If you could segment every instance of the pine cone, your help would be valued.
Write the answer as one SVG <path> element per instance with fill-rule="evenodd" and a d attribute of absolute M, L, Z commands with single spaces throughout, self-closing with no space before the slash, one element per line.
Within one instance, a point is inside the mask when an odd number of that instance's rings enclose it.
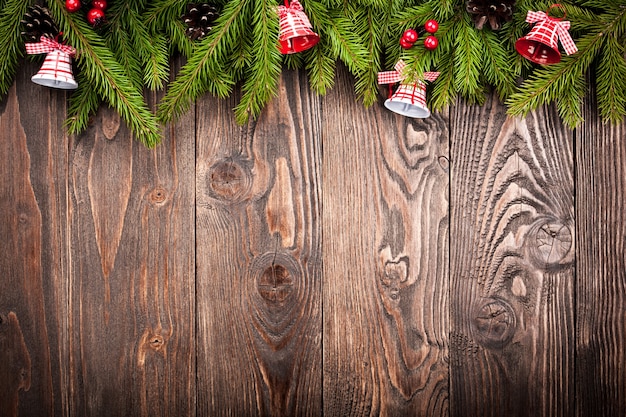
<path fill-rule="evenodd" d="M 26 11 L 24 18 L 21 22 L 24 29 L 21 34 L 26 42 L 39 42 L 41 36 L 44 36 L 53 39 L 59 34 L 59 30 L 48 9 L 39 5 L 29 6 L 27 13 Z"/>
<path fill-rule="evenodd" d="M 181 18 L 188 27 L 186 31 L 187 36 L 192 40 L 200 39 L 207 35 L 212 28 L 214 22 L 219 16 L 219 11 L 217 7 L 207 3 L 192 3 L 187 5 L 187 12 Z"/>
<path fill-rule="evenodd" d="M 466 2 L 466 10 L 471 15 L 477 29 L 481 30 L 487 21 L 493 30 L 497 30 L 500 29 L 503 23 L 511 20 L 513 15 L 514 0 L 502 0 L 498 1 L 480 0 L 473 1 L 471 0 Z"/>

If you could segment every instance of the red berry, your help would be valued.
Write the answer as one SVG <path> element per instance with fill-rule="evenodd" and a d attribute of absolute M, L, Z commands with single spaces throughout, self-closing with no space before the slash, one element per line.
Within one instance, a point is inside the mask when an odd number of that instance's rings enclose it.
<path fill-rule="evenodd" d="M 424 27 L 426 31 L 432 34 L 436 33 L 439 27 L 439 25 L 437 21 L 432 19 L 427 21 L 426 22 L 424 26 Z"/>
<path fill-rule="evenodd" d="M 410 49 L 414 44 L 413 42 L 408 42 L 405 38 L 401 38 L 399 42 L 402 48 L 406 49 Z"/>
<path fill-rule="evenodd" d="M 98 9 L 105 11 L 107 7 L 107 3 L 106 0 L 93 0 L 92 3 L 92 7 Z"/>
<path fill-rule="evenodd" d="M 404 39 L 406 43 L 411 43 L 411 44 L 415 43 L 418 39 L 419 36 L 417 31 L 413 29 L 408 29 L 402 34 L 402 39 Z"/>
<path fill-rule="evenodd" d="M 429 50 L 433 50 L 437 48 L 438 44 L 438 40 L 434 35 L 430 35 L 425 38 L 424 43 L 424 47 Z"/>
<path fill-rule="evenodd" d="M 87 14 L 87 20 L 92 26 L 96 26 L 100 24 L 104 21 L 105 15 L 103 10 L 96 8 L 92 8 Z"/>
<path fill-rule="evenodd" d="M 80 0 L 66 0 L 65 6 L 67 11 L 71 13 L 73 13 L 77 11 L 81 8 L 81 4 Z"/>

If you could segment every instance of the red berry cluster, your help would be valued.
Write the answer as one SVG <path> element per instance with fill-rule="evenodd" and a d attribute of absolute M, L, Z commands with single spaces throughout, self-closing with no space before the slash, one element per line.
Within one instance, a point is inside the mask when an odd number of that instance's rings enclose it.
<path fill-rule="evenodd" d="M 431 34 L 424 39 L 424 47 L 429 50 L 433 50 L 437 48 L 438 44 L 438 39 L 434 35 L 437 31 L 439 27 L 438 21 L 432 19 L 425 22 L 424 29 L 425 31 Z M 418 32 L 414 29 L 407 29 L 403 34 L 400 40 L 400 44 L 402 48 L 406 49 L 410 49 L 415 43 L 418 40 L 419 36 Z"/>
<path fill-rule="evenodd" d="M 92 26 L 97 27 L 105 21 L 105 11 L 107 7 L 107 3 L 106 0 L 91 0 L 91 7 L 87 13 L 87 20 Z M 71 13 L 77 12 L 81 9 L 82 5 L 80 0 L 66 0 L 66 10 Z"/>

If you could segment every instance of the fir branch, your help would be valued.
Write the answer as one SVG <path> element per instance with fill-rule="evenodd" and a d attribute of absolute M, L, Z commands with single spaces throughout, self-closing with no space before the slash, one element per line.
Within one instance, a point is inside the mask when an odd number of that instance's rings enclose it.
<path fill-rule="evenodd" d="M 194 47 L 192 41 L 185 35 L 185 26 L 181 19 L 189 0 L 153 0 L 150 5 L 145 21 L 149 31 L 152 34 L 165 34 L 173 48 L 188 57 L 192 55 Z"/>
<path fill-rule="evenodd" d="M 68 115 L 65 124 L 67 130 L 69 134 L 78 134 L 86 129 L 90 121 L 91 116 L 96 113 L 101 101 L 101 99 L 96 91 L 91 87 L 90 82 L 86 77 L 84 72 L 81 71 L 76 74 L 76 80 L 78 84 L 78 88 L 71 96 L 69 100 Z"/>
<path fill-rule="evenodd" d="M 597 67 L 596 78 L 599 113 L 603 120 L 608 120 L 614 123 L 621 122 L 626 114 L 626 62 L 624 57 L 625 51 L 624 45 L 616 34 L 607 34 L 605 46 Z"/>
<path fill-rule="evenodd" d="M 505 48 L 494 32 L 489 30 L 481 30 L 480 35 L 483 46 L 483 71 L 486 81 L 490 84 L 494 86 L 499 97 L 503 100 L 515 91 L 515 85 L 514 81 L 516 77 L 515 71 L 515 67 L 509 63 L 514 60 L 511 52 Z"/>
<path fill-rule="evenodd" d="M 13 83 L 19 60 L 22 56 L 23 42 L 20 35 L 21 29 L 21 21 L 28 8 L 32 1 L 16 0 L 5 0 L 0 11 L 0 41 L 0 71 L 0 98 L 6 94 Z"/>
<path fill-rule="evenodd" d="M 455 66 L 454 55 L 451 53 L 446 53 L 441 56 L 438 67 L 437 68 L 440 74 L 433 86 L 429 98 L 429 102 L 432 110 L 441 110 L 455 101 L 457 97 L 457 92 L 454 84 L 455 80 Z"/>
<path fill-rule="evenodd" d="M 225 62 L 227 53 L 238 40 L 237 36 L 237 19 L 245 20 L 246 14 L 242 13 L 252 0 L 244 0 L 242 1 L 228 3 L 217 20 L 216 25 L 205 39 L 204 38 L 181 70 L 176 80 L 171 84 L 169 89 L 159 106 L 157 114 L 159 121 L 166 123 L 177 118 L 190 108 L 191 103 L 207 91 L 220 97 L 225 97 L 230 94 L 233 83 L 232 76 L 226 71 Z M 231 28 L 236 28 L 231 33 Z"/>
<path fill-rule="evenodd" d="M 361 98 L 365 106 L 369 106 L 378 101 L 378 96 L 377 75 L 381 68 L 381 56 L 383 48 L 382 42 L 385 30 L 388 26 L 388 16 L 380 9 L 370 8 L 363 10 L 354 10 L 353 15 L 355 20 L 361 19 L 365 20 L 366 24 L 363 28 L 366 29 L 359 35 L 363 41 L 365 50 L 370 62 L 366 70 L 356 74 L 355 87 L 355 91 L 358 97 Z"/>
<path fill-rule="evenodd" d="M 328 40 L 326 38 L 322 38 L 316 47 L 311 50 L 307 55 L 306 68 L 308 73 L 308 77 L 311 88 L 319 94 L 324 95 L 333 87 L 334 81 L 336 62 L 337 57 L 329 54 L 330 47 L 327 44 Z"/>
<path fill-rule="evenodd" d="M 270 0 L 257 0 L 253 12 L 254 17 L 252 34 L 254 41 L 254 48 L 257 52 L 252 63 L 247 72 L 248 78 L 244 84 L 242 99 L 235 109 L 236 121 L 243 125 L 249 120 L 249 116 L 256 118 L 268 101 L 276 94 L 281 68 L 281 55 L 278 49 L 278 17 L 275 3 Z"/>
<path fill-rule="evenodd" d="M 465 98 L 471 103 L 481 103 L 485 100 L 483 87 L 480 81 L 481 70 L 483 55 L 482 44 L 476 30 L 470 20 L 468 14 L 464 14 L 461 18 L 455 19 L 453 23 L 454 39 L 455 85 L 455 89 Z"/>
<path fill-rule="evenodd" d="M 354 25 L 350 15 L 348 8 L 344 8 L 329 10 L 324 9 L 322 10 L 314 7 L 318 2 L 310 2 L 308 10 L 309 17 L 315 29 L 319 28 L 319 36 L 328 37 L 330 41 L 330 50 L 332 55 L 338 56 L 341 61 L 346 65 L 352 74 L 357 74 L 366 70 L 369 63 L 366 52 L 362 46 L 362 41 L 359 36 L 360 31 Z"/>
<path fill-rule="evenodd" d="M 142 66 L 137 53 L 134 47 L 130 34 L 122 24 L 121 15 L 112 13 L 110 20 L 104 35 L 107 47 L 114 53 L 115 58 L 123 68 L 129 80 L 139 91 L 143 85 Z"/>
<path fill-rule="evenodd" d="M 79 17 L 75 19 L 66 11 L 62 0 L 52 0 L 49 5 L 52 13 L 57 19 L 59 25 L 69 43 L 77 49 L 80 55 L 77 59 L 78 66 L 83 71 L 90 84 L 100 96 L 104 98 L 120 115 L 137 138 L 148 147 L 154 147 L 161 139 L 158 124 L 144 102 L 141 94 L 128 79 L 124 69 L 115 59 L 112 52 L 105 45 L 104 40 L 89 27 L 86 22 Z"/>

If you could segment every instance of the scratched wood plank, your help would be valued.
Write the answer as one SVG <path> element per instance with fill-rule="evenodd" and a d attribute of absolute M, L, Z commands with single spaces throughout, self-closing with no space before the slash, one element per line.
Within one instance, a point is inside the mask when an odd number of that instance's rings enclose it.
<path fill-rule="evenodd" d="M 165 127 L 162 145 L 151 151 L 132 139 L 130 132 L 112 109 L 103 107 L 98 112 L 89 128 L 70 143 L 71 161 L 70 186 L 71 270 L 69 276 L 71 355 L 69 362 L 71 389 L 70 415 L 81 416 L 121 415 L 128 416 L 175 416 L 195 414 L 194 239 L 194 180 L 195 176 L 193 111 L 186 115 L 176 125 Z"/>
<path fill-rule="evenodd" d="M 341 71 L 336 86 L 322 103 L 324 161 L 323 169 L 324 339 L 324 412 L 330 416 L 341 415 L 436 416 L 448 414 L 448 144 L 447 112 L 421 120 L 406 118 L 389 111 L 380 103 L 367 110 L 354 99 L 352 82 L 345 71 Z"/>
<path fill-rule="evenodd" d="M 303 74 L 285 71 L 282 76 L 278 95 L 263 112 L 258 121 L 242 127 L 234 123 L 232 112 L 235 100 L 221 101 L 208 96 L 197 103 L 197 305 L 198 415 L 220 416 L 279 415 L 318 416 L 321 412 L 321 323 L 320 192 L 319 183 L 320 157 L 318 101 L 307 85 Z"/>
<path fill-rule="evenodd" d="M 38 71 L 38 63 L 25 63 L 8 95 L 0 105 L 0 225 L 0 416 L 28 415 L 33 416 L 61 415 L 67 408 L 67 374 L 65 368 L 68 351 L 66 344 L 68 337 L 66 318 L 67 312 L 67 285 L 64 278 L 68 267 L 65 253 L 67 249 L 66 212 L 67 182 L 67 139 L 64 135 L 62 125 L 65 115 L 65 94 L 58 90 L 49 89 L 33 84 L 29 77 Z"/>
<path fill-rule="evenodd" d="M 626 271 L 625 250 L 626 234 L 624 215 L 626 198 L 626 120 L 619 126 L 604 124 L 599 120 L 595 98 L 589 98 L 584 105 L 585 124 L 577 131 L 576 154 L 577 169 L 576 202 L 577 226 L 576 232 L 578 249 L 577 258 L 577 339 L 577 373 L 577 416 L 626 416 L 626 379 L 623 374 L 626 361 Z"/>
<path fill-rule="evenodd" d="M 506 117 L 504 108 L 493 96 L 483 107 L 457 105 L 451 123 L 451 289 L 451 416 L 570 416 L 574 411 L 574 278 L 573 133 L 563 128 L 554 109 L 549 108 L 520 119 Z"/>

